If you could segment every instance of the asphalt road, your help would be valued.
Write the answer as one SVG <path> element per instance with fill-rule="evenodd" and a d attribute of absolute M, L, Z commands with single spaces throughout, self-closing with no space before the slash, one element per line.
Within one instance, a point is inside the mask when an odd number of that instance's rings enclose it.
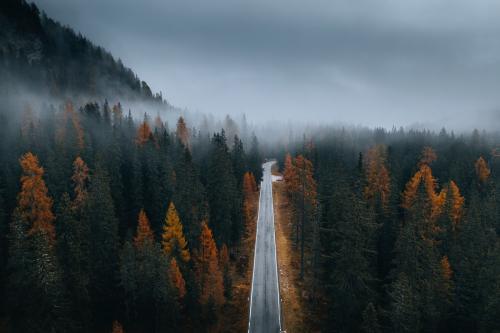
<path fill-rule="evenodd" d="M 275 162 L 268 162 L 263 165 L 263 178 L 260 191 L 258 220 L 255 247 L 252 286 L 250 300 L 250 306 L 249 325 L 248 332 L 254 333 L 281 332 L 281 327 L 280 306 L 279 283 L 277 265 L 274 221 L 272 189 L 271 167 Z"/>

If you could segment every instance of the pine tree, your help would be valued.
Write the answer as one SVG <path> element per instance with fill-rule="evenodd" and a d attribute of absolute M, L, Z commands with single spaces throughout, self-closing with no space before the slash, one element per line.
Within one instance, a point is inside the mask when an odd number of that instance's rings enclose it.
<path fill-rule="evenodd" d="M 374 303 L 369 303 L 363 312 L 362 332 L 367 333 L 378 333 L 382 332 L 378 319 L 377 311 L 373 304 Z"/>
<path fill-rule="evenodd" d="M 204 187 L 200 180 L 200 174 L 198 169 L 192 159 L 191 152 L 187 149 L 183 148 L 182 152 L 175 164 L 174 170 L 170 172 L 170 178 L 173 185 L 172 202 L 174 202 L 177 210 L 182 221 L 184 233 L 189 243 L 194 244 L 199 236 L 201 225 L 200 221 L 208 215 L 208 206 Z"/>
<path fill-rule="evenodd" d="M 251 146 L 248 155 L 248 167 L 249 171 L 253 174 L 259 183 L 262 178 L 262 158 L 260 153 L 259 142 L 256 135 L 252 133 Z"/>
<path fill-rule="evenodd" d="M 90 319 L 89 270 L 89 243 L 90 232 L 88 224 L 84 221 L 80 220 L 78 211 L 74 209 L 75 205 L 70 200 L 69 196 L 66 192 L 60 201 L 57 211 L 56 229 L 58 237 L 57 248 L 57 252 L 69 298 L 71 302 L 73 311 L 71 315 L 80 326 L 86 328 L 90 323 Z"/>
<path fill-rule="evenodd" d="M 207 179 L 207 194 L 210 212 L 210 225 L 213 230 L 218 244 L 233 244 L 237 242 L 243 230 L 243 226 L 241 213 L 242 209 L 242 200 L 241 195 L 236 186 L 237 183 L 232 169 L 232 165 L 229 152 L 227 146 L 224 132 L 215 134 L 212 140 L 212 150 L 209 159 Z"/>
<path fill-rule="evenodd" d="M 243 143 L 236 134 L 235 136 L 231 152 L 232 165 L 234 174 L 236 179 L 238 188 L 242 188 L 241 187 L 246 169 L 247 171 L 246 159 L 246 155 L 243 147 Z"/>
<path fill-rule="evenodd" d="M 415 293 L 406 274 L 400 273 L 393 284 L 391 285 L 391 289 L 389 295 L 391 300 L 390 317 L 392 322 L 393 328 L 395 332 L 420 332 L 422 328 L 420 312 L 418 308 L 418 297 Z"/>
<path fill-rule="evenodd" d="M 374 301 L 375 291 L 375 273 L 374 269 L 375 253 L 375 235 L 377 228 L 374 221 L 373 210 L 364 202 L 361 188 L 353 189 L 346 180 L 341 179 L 336 181 L 331 199 L 331 207 L 322 226 L 322 244 L 326 278 L 325 285 L 330 307 L 330 311 L 334 326 L 346 331 L 357 330 L 362 319 L 362 313 L 368 302 Z"/>
<path fill-rule="evenodd" d="M 128 310 L 127 315 L 132 322 L 139 322 L 145 331 L 154 331 L 165 330 L 167 326 L 171 329 L 176 327 L 178 307 L 174 302 L 174 287 L 172 283 L 170 266 L 167 258 L 163 252 L 160 244 L 154 241 L 146 214 L 141 214 L 133 244 L 127 240 L 122 251 L 120 271 L 120 283 L 125 292 L 126 306 Z"/>
<path fill-rule="evenodd" d="M 165 223 L 163 227 L 162 242 L 163 249 L 166 255 L 173 257 L 177 257 L 184 262 L 188 262 L 190 259 L 190 255 L 188 247 L 183 232 L 183 228 L 174 204 L 171 202 L 169 206 L 165 220 Z"/>
<path fill-rule="evenodd" d="M 88 227 L 90 231 L 89 247 L 90 277 L 89 289 L 93 305 L 94 314 L 98 319 L 108 322 L 112 320 L 105 315 L 111 313 L 108 310 L 116 305 L 116 292 L 118 265 L 118 251 L 119 247 L 118 230 L 118 222 L 115 216 L 114 207 L 110 191 L 108 175 L 98 163 L 94 172 L 91 176 L 88 198 L 85 205 L 82 213 L 83 221 Z M 104 312 L 103 309 L 109 309 Z"/>

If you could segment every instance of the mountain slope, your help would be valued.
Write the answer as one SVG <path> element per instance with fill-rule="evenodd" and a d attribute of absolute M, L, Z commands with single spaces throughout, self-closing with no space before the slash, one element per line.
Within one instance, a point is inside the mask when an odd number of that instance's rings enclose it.
<path fill-rule="evenodd" d="M 48 17 L 37 8 L 35 4 L 30 4 L 23 0 L 1 0 L 0 5 L 0 69 L 1 85 L 9 88 L 11 92 L 14 86 L 26 88 L 36 92 L 48 93 L 55 97 L 68 97 L 76 94 L 90 97 L 101 98 L 113 97 L 158 103 L 165 103 L 161 94 L 153 94 L 146 82 L 140 80 L 132 70 L 124 66 L 120 60 L 116 60 L 111 54 L 101 47 L 95 45 L 80 34 L 75 33 L 71 28 L 64 26 Z"/>

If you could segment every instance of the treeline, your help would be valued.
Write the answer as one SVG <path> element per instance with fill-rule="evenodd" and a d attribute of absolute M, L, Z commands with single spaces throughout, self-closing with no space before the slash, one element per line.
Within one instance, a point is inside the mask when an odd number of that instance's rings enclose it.
<path fill-rule="evenodd" d="M 223 306 L 232 295 L 231 266 L 242 261 L 237 250 L 249 215 L 247 199 L 258 189 L 253 173 L 252 165 L 260 165 L 258 142 L 254 138 L 251 153 L 246 153 L 238 136 L 227 138 L 224 131 L 210 135 L 189 127 L 181 117 L 172 131 L 159 117 L 152 119 L 147 115 L 139 122 L 124 114 L 120 105 L 89 103 L 77 109 L 68 103 L 58 108 L 48 106 L 36 113 L 27 106 L 18 122 L 5 113 L 0 114 L 0 215 L 1 305 L 0 324 L 3 331 L 20 332 L 117 332 L 199 331 L 215 326 Z"/>
<path fill-rule="evenodd" d="M 317 137 L 298 145 L 292 156 L 283 154 L 284 178 L 296 228 L 295 243 L 302 254 L 302 270 L 306 287 L 307 304 L 316 312 L 324 332 L 491 332 L 500 330 L 500 194 L 498 136 L 473 131 L 472 135 L 456 136 L 443 130 L 437 135 L 427 131 L 378 130 L 372 132 L 339 130 L 318 133 Z"/>
<path fill-rule="evenodd" d="M 101 47 L 96 46 L 83 36 L 74 32 L 71 28 L 62 25 L 40 12 L 36 5 L 22 0 L 3 0 L 0 4 L 0 72 L 2 79 L 0 83 L 0 88 L 7 90 L 12 95 L 26 92 L 27 87 L 29 92 L 48 94 L 54 97 L 63 98 L 74 96 L 92 96 L 96 98 L 104 98 L 108 96 L 112 96 L 161 104 L 166 103 L 160 93 L 153 93 L 147 83 L 140 80 L 132 70 L 124 66 L 120 60 L 116 60 L 111 54 Z"/>

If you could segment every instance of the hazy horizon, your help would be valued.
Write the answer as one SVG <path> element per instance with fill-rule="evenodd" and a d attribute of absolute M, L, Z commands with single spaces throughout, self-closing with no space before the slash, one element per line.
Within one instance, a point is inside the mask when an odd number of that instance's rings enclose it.
<path fill-rule="evenodd" d="M 496 41 L 500 30 L 500 3 L 493 1 L 413 1 L 401 3 L 393 0 L 373 2 L 315 1 L 304 4 L 297 1 L 245 2 L 222 0 L 198 2 L 149 0 L 144 2 L 111 0 L 106 2 L 77 0 L 69 2 L 50 0 L 35 0 L 40 9 L 110 51 L 149 84 L 154 91 L 162 91 L 165 98 L 175 106 L 218 116 L 246 114 L 249 120 L 256 123 L 278 120 L 316 124 L 333 123 L 390 127 L 394 126 L 445 127 L 453 129 L 481 128 L 494 129 L 500 122 L 500 44 Z"/>

